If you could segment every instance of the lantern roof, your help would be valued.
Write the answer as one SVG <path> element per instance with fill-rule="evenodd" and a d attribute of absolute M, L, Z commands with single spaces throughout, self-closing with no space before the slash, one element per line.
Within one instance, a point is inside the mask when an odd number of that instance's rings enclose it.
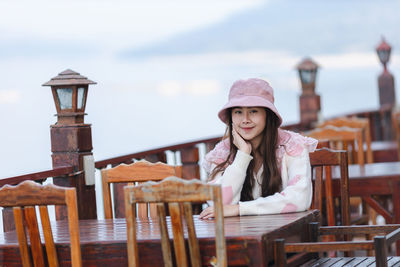
<path fill-rule="evenodd" d="M 298 64 L 296 68 L 299 70 L 314 70 L 320 67 L 319 66 L 319 65 L 314 62 L 311 58 L 305 58 Z"/>
<path fill-rule="evenodd" d="M 42 86 L 50 86 L 69 85 L 82 85 L 95 84 L 97 83 L 86 78 L 88 77 L 83 76 L 76 72 L 70 69 L 68 69 L 60 73 L 49 81 L 43 84 Z"/>
<path fill-rule="evenodd" d="M 376 49 L 378 51 L 385 50 L 389 50 L 389 51 L 391 50 L 391 46 L 386 42 L 384 38 L 382 38 L 382 41 Z"/>

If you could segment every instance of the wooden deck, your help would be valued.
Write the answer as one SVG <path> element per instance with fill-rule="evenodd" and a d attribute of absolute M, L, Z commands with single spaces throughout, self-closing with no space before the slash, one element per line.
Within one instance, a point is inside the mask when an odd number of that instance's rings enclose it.
<path fill-rule="evenodd" d="M 341 267 L 348 266 L 346 267 L 355 266 L 363 267 L 370 266 L 376 266 L 375 261 L 375 257 L 339 257 L 335 258 L 324 258 L 318 259 L 314 261 L 311 261 L 306 264 L 301 265 L 301 267 L 309 267 L 313 266 L 324 267 Z M 388 267 L 395 266 L 400 266 L 400 257 L 388 257 L 388 262 L 387 260 Z"/>

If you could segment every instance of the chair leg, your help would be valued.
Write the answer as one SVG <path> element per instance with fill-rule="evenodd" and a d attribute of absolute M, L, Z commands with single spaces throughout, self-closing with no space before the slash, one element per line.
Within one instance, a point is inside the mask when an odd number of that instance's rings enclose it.
<path fill-rule="evenodd" d="M 318 222 L 312 222 L 308 224 L 308 228 L 309 240 L 311 242 L 318 242 L 319 240 L 319 226 L 320 226 Z M 319 257 L 319 253 L 317 252 L 311 254 L 313 258 L 317 258 Z"/>
<path fill-rule="evenodd" d="M 283 239 L 276 239 L 274 243 L 274 252 L 275 266 L 278 267 L 285 267 L 286 265 L 286 259 L 285 244 L 285 240 Z"/>

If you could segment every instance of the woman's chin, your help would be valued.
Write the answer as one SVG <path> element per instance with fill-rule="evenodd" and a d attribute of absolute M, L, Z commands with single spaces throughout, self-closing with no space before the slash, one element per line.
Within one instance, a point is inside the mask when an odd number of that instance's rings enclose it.
<path fill-rule="evenodd" d="M 242 135 L 242 137 L 244 140 L 249 142 L 253 140 L 254 138 L 254 136 L 252 135 Z"/>

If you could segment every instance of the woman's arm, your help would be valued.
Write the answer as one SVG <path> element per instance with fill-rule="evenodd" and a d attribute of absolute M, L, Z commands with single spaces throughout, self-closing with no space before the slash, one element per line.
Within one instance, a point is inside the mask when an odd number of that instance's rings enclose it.
<path fill-rule="evenodd" d="M 310 206 L 312 198 L 311 168 L 309 160 L 309 151 L 304 146 L 304 148 L 300 155 L 295 156 L 291 156 L 287 154 L 284 155 L 282 161 L 281 174 L 283 191 L 267 197 L 261 197 L 253 201 L 239 202 L 240 215 L 245 215 L 268 214 L 294 212 L 307 210 Z"/>
<path fill-rule="evenodd" d="M 223 173 L 217 173 L 215 177 L 210 183 L 220 184 L 222 189 L 222 196 L 224 205 L 231 204 L 236 204 L 239 202 L 242 188 L 245 179 L 248 166 L 253 157 L 248 154 L 238 150 L 234 160 L 231 165 L 228 166 Z"/>
<path fill-rule="evenodd" d="M 233 204 L 235 205 L 224 205 L 223 208 L 223 213 L 224 217 L 237 216 L 239 215 L 239 205 L 237 204 Z M 215 207 L 211 206 L 209 207 L 208 207 L 201 212 L 199 216 L 200 219 L 209 219 L 215 217 L 214 208 Z"/>
<path fill-rule="evenodd" d="M 237 148 L 235 159 L 233 161 L 223 172 L 217 173 L 213 180 L 208 183 L 221 184 L 222 192 L 222 199 L 224 207 L 224 216 L 235 216 L 239 215 L 239 206 L 237 203 L 239 202 L 244 181 L 246 177 L 247 169 L 250 162 L 253 158 L 250 154 L 252 149 L 251 144 L 243 139 L 233 127 L 232 131 L 233 143 Z M 202 211 L 200 215 L 200 219 L 206 219 L 214 217 L 214 208 L 211 206 Z M 214 163 L 211 169 L 214 169 L 216 165 Z"/>
<path fill-rule="evenodd" d="M 239 150 L 238 150 L 235 158 L 231 165 L 228 166 L 223 173 L 218 173 L 215 178 L 211 181 L 209 183 L 221 184 L 222 192 L 223 207 L 224 217 L 235 216 L 239 215 L 239 207 L 238 203 L 240 199 L 241 192 L 246 175 L 247 169 L 249 164 L 253 157 Z M 214 206 L 209 206 L 200 213 L 199 218 L 202 219 L 208 219 L 214 217 Z"/>

